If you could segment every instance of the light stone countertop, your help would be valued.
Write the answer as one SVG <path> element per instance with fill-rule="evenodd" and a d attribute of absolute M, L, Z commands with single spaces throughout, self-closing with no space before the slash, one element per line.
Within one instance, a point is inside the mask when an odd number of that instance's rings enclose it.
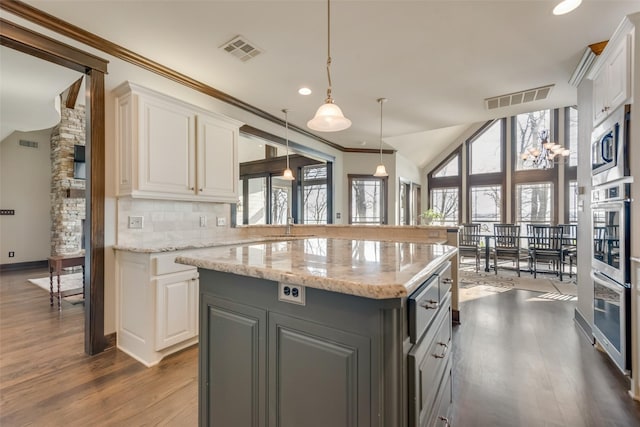
<path fill-rule="evenodd" d="M 310 237 L 284 241 L 257 242 L 235 246 L 217 247 L 177 257 L 176 262 L 201 268 L 299 285 L 375 299 L 382 299 L 406 297 L 419 287 L 440 265 L 456 253 L 457 248 L 451 246 L 436 244 L 340 239 L 334 238 Z"/>
<path fill-rule="evenodd" d="M 197 241 L 172 245 L 165 244 L 161 245 L 132 246 L 124 245 L 114 245 L 112 249 L 117 250 L 140 253 L 158 253 L 192 249 L 215 248 L 213 247 L 240 245 L 249 243 L 260 242 L 301 239 L 306 236 L 297 236 L 293 235 L 289 236 L 273 235 L 275 236 L 230 237 L 225 237 L 218 240 L 204 241 Z"/>
<path fill-rule="evenodd" d="M 633 261 L 637 263 L 640 263 L 640 257 L 631 257 L 631 261 Z"/>

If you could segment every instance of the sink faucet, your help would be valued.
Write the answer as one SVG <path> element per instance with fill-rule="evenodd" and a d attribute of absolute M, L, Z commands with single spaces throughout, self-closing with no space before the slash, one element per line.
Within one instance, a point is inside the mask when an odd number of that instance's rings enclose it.
<path fill-rule="evenodd" d="M 286 228 L 285 233 L 287 235 L 291 235 L 291 230 L 292 226 L 294 223 L 294 218 L 292 217 L 288 217 L 287 220 Z"/>

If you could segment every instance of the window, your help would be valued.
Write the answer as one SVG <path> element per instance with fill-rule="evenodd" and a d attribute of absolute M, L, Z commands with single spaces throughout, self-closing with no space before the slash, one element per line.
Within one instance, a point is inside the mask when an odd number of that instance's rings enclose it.
<path fill-rule="evenodd" d="M 290 206 L 289 205 L 291 197 L 291 181 L 285 180 L 280 177 L 273 176 L 271 179 L 271 224 L 278 224 L 283 225 L 287 224 L 287 219 L 291 214 Z"/>
<path fill-rule="evenodd" d="M 570 149 L 569 162 L 569 167 L 576 167 L 578 162 L 578 111 L 576 107 L 569 107 L 565 109 L 567 134 L 566 139 L 566 146 Z"/>
<path fill-rule="evenodd" d="M 432 176 L 435 178 L 449 177 L 454 176 L 459 176 L 459 155 L 456 155 L 451 158 L 442 166 L 435 171 Z"/>
<path fill-rule="evenodd" d="M 386 224 L 386 185 L 387 179 L 370 176 L 361 176 L 349 175 L 349 224 Z"/>
<path fill-rule="evenodd" d="M 302 170 L 302 196 L 303 200 L 302 223 L 307 224 L 326 224 L 328 219 L 327 179 L 327 165 L 313 165 L 311 166 L 305 166 Z"/>
<path fill-rule="evenodd" d="M 470 200 L 471 222 L 484 224 L 491 223 L 498 223 L 502 222 L 502 185 L 487 185 L 485 186 L 472 186 L 470 189 Z"/>
<path fill-rule="evenodd" d="M 267 224 L 267 177 L 250 178 L 247 181 L 247 195 L 246 193 L 248 221 L 247 224 Z"/>
<path fill-rule="evenodd" d="M 412 203 L 411 182 L 406 181 L 401 178 L 399 185 L 399 197 L 398 195 L 399 202 L 399 206 L 398 225 L 411 225 L 411 207 Z"/>
<path fill-rule="evenodd" d="M 517 215 L 516 222 L 521 223 L 549 223 L 552 221 L 553 203 L 553 183 L 548 182 L 546 183 L 536 183 L 516 184 Z"/>
<path fill-rule="evenodd" d="M 442 216 L 443 222 L 446 225 L 457 225 L 459 218 L 459 190 L 458 186 L 453 188 L 438 188 L 431 190 L 431 208 Z"/>
<path fill-rule="evenodd" d="M 502 171 L 503 133 L 503 120 L 497 120 L 483 131 L 470 142 L 470 155 L 469 162 L 470 166 L 469 170 L 471 175 L 491 173 L 498 173 Z"/>
<path fill-rule="evenodd" d="M 515 153 L 517 157 L 516 170 L 538 169 L 529 162 L 525 163 L 520 156 L 522 153 L 526 153 L 529 149 L 541 149 L 540 134 L 543 130 L 549 132 L 551 128 L 551 118 L 550 109 L 526 113 L 516 116 L 514 122 L 514 141 Z M 551 136 L 548 141 L 552 141 Z"/>
<path fill-rule="evenodd" d="M 569 199 L 568 220 L 569 223 L 578 223 L 578 185 L 577 181 L 569 181 L 569 191 L 566 197 Z"/>

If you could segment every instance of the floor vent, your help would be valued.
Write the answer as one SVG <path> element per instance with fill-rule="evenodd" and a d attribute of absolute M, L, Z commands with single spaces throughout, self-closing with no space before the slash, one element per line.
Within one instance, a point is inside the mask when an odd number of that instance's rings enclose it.
<path fill-rule="evenodd" d="M 22 146 L 30 148 L 38 148 L 38 142 L 32 141 L 23 140 L 19 140 L 19 145 Z"/>
<path fill-rule="evenodd" d="M 253 44 L 243 37 L 239 35 L 228 42 L 224 44 L 220 47 L 230 54 L 244 62 L 245 62 L 259 55 L 262 51 Z"/>
<path fill-rule="evenodd" d="M 545 86 L 526 90 L 485 99 L 486 108 L 490 110 L 500 108 L 546 99 L 554 85 L 554 84 Z"/>

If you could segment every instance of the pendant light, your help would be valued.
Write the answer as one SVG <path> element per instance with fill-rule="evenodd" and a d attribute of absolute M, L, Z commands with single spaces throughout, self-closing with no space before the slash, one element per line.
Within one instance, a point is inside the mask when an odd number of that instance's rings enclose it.
<path fill-rule="evenodd" d="M 288 128 L 288 109 L 284 109 L 280 111 L 282 111 L 285 115 L 285 128 L 286 150 L 286 168 L 284 171 L 282 178 L 284 180 L 292 181 L 295 179 L 289 165 L 289 151 Z"/>
<path fill-rule="evenodd" d="M 340 108 L 334 102 L 331 96 L 332 90 L 332 86 L 330 70 L 331 63 L 330 44 L 330 25 L 331 19 L 330 6 L 330 0 L 327 1 L 328 29 L 328 41 L 327 45 L 328 49 L 327 60 L 327 72 L 328 82 L 327 97 L 324 104 L 319 107 L 313 119 L 308 121 L 307 126 L 312 130 L 324 132 L 332 132 L 344 130 L 351 126 L 351 121 L 344 116 Z"/>
<path fill-rule="evenodd" d="M 383 103 L 388 100 L 385 98 L 378 98 L 377 100 L 380 105 L 380 163 L 377 167 L 375 172 L 373 176 L 378 177 L 387 177 L 388 174 L 382 160 L 382 135 L 383 135 L 382 131 Z"/>

